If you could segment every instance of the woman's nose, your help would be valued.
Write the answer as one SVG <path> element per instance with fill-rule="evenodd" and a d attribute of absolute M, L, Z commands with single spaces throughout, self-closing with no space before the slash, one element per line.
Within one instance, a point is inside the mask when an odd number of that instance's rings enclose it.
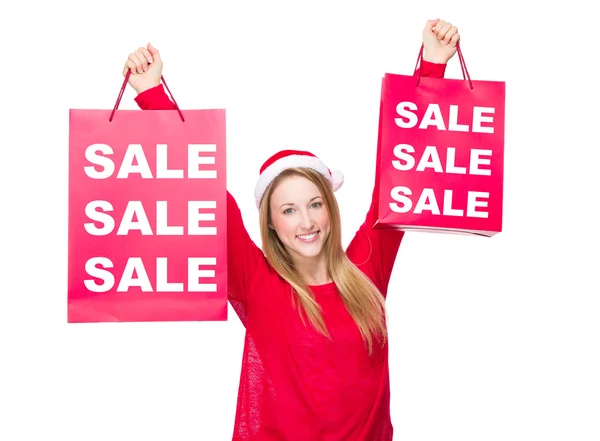
<path fill-rule="evenodd" d="M 300 226 L 304 229 L 309 230 L 313 228 L 314 222 L 311 217 L 308 211 L 305 211 L 301 212 L 301 221 Z"/>

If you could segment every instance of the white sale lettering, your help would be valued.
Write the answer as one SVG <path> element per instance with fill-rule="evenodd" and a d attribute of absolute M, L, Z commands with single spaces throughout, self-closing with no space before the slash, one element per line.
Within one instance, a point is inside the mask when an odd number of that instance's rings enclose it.
<path fill-rule="evenodd" d="M 217 179 L 217 172 L 214 167 L 200 168 L 215 164 L 215 156 L 206 153 L 216 152 L 216 144 L 188 144 L 188 162 L 187 173 L 185 177 L 183 169 L 168 169 L 168 144 L 156 144 L 156 155 L 155 174 L 153 174 L 141 144 L 129 144 L 117 174 L 117 179 L 126 179 L 132 174 L 138 174 L 145 179 L 182 179 L 186 177 L 190 179 Z M 103 144 L 92 144 L 86 148 L 85 154 L 86 160 L 95 165 L 83 167 L 86 175 L 93 179 L 106 179 L 111 177 L 115 170 L 115 163 L 109 156 L 115 153 L 109 145 Z M 97 170 L 95 166 L 100 166 L 101 170 Z"/>
<path fill-rule="evenodd" d="M 188 207 L 187 230 L 181 225 L 169 225 L 168 218 L 168 201 L 156 201 L 156 226 L 154 230 L 150 224 L 143 205 L 141 201 L 129 201 L 119 224 L 116 235 L 126 235 L 131 231 L 140 231 L 142 235 L 216 235 L 218 229 L 214 226 L 200 226 L 201 222 L 215 222 L 216 201 L 188 201 Z M 84 223 L 84 227 L 89 234 L 96 236 L 103 236 L 112 233 L 115 227 L 115 220 L 108 212 L 115 211 L 109 201 L 97 200 L 88 203 L 85 210 L 86 216 L 91 220 L 102 225 L 98 226 L 93 222 Z"/>
<path fill-rule="evenodd" d="M 471 127 L 467 124 L 461 124 L 458 122 L 459 116 L 459 110 L 458 105 L 450 105 L 448 112 L 448 124 L 445 123 L 439 104 L 434 103 L 430 103 L 425 111 L 420 123 L 417 114 L 413 112 L 419 109 L 414 102 L 403 101 L 396 106 L 396 111 L 399 116 L 395 121 L 399 128 L 412 128 L 418 126 L 419 129 L 426 129 L 431 126 L 437 127 L 438 130 L 443 130 L 464 132 L 487 133 L 494 133 L 494 126 L 483 126 L 484 123 L 493 124 L 493 115 L 496 109 L 489 107 L 474 106 Z"/>
<path fill-rule="evenodd" d="M 180 254 L 181 242 L 163 240 L 151 242 L 145 239 L 140 249 L 135 242 L 110 242 L 110 246 L 119 251 L 121 257 L 97 256 L 88 258 L 85 264 L 85 271 L 88 277 L 83 283 L 90 292 L 102 293 L 110 291 L 125 292 L 135 289 L 145 292 L 217 292 L 216 273 L 217 257 L 198 257 Z M 120 201 L 118 211 L 112 201 L 101 199 L 89 200 L 85 206 L 87 221 L 83 222 L 84 230 L 91 236 L 217 236 L 217 200 L 209 200 L 214 196 L 206 196 L 207 200 L 189 200 L 176 194 L 169 200 L 152 200 L 152 190 L 145 190 L 130 200 Z M 169 164 L 169 148 L 167 144 L 151 145 L 155 152 L 155 159 L 149 159 L 148 149 L 137 143 L 128 144 L 121 161 L 116 161 L 114 149 L 109 144 L 95 143 L 85 148 L 85 157 L 89 163 L 83 167 L 86 176 L 95 180 L 114 179 L 119 180 L 136 179 L 217 179 L 216 154 L 217 144 L 187 144 L 186 149 L 174 160 L 180 160 L 179 164 L 188 163 L 183 167 L 173 167 L 173 159 Z M 175 259 L 177 263 L 187 260 L 187 280 L 173 280 L 176 267 Z M 114 262 L 126 262 L 123 268 L 115 268 Z M 125 247 L 132 243 L 136 244 L 131 251 Z M 169 258 L 173 267 L 169 278 Z M 149 186 L 136 181 L 136 187 Z M 175 186 L 169 186 L 167 194 L 174 190 Z M 205 251 L 210 256 L 215 251 Z M 126 183 L 119 183 L 122 189 Z M 160 252 L 162 257 L 154 257 Z"/>
<path fill-rule="evenodd" d="M 447 147 L 445 168 L 442 166 L 439 153 L 435 146 L 427 146 L 422 154 L 415 171 L 423 171 L 428 168 L 440 173 L 446 173 L 467 174 L 467 166 L 457 166 L 455 162 L 456 160 L 456 149 L 453 147 Z M 406 144 L 400 144 L 394 147 L 393 153 L 397 160 L 392 160 L 392 165 L 397 169 L 401 171 L 408 171 L 414 168 L 416 161 L 414 156 L 415 150 L 413 146 Z M 470 149 L 470 160 L 468 166 L 468 174 L 475 175 L 491 175 L 491 170 L 479 167 L 485 165 L 490 165 L 491 161 L 489 158 L 492 154 L 492 150 L 476 149 Z"/>
<path fill-rule="evenodd" d="M 418 150 L 410 144 L 400 143 L 394 147 L 391 161 L 393 168 L 401 172 L 431 172 L 445 174 L 491 176 L 492 172 L 492 150 L 483 148 L 469 148 L 464 146 L 448 146 L 440 151 L 437 146 L 428 145 Z M 490 193 L 486 191 L 477 191 L 473 189 L 459 190 L 448 188 L 423 188 L 415 193 L 407 186 L 399 185 L 391 189 L 389 206 L 392 211 L 398 213 L 430 214 L 444 216 L 455 216 L 477 218 L 487 218 Z M 396 110 L 397 116 L 394 120 L 397 126 L 404 129 L 428 129 L 432 127 L 438 130 L 460 132 L 472 132 L 490 134 L 494 133 L 494 108 L 490 107 L 473 106 L 471 119 L 467 121 L 460 118 L 461 113 L 458 105 L 451 105 L 443 109 L 437 103 L 430 103 L 420 118 L 417 113 L 419 107 L 414 103 L 407 100 L 397 103 Z M 457 151 L 461 151 L 462 155 L 457 155 Z M 468 148 L 468 155 L 464 152 Z M 462 162 L 457 159 L 462 157 Z"/>
<path fill-rule="evenodd" d="M 391 197 L 395 202 L 389 204 L 392 211 L 399 213 L 407 213 L 411 211 L 416 214 L 420 214 L 428 210 L 431 214 L 449 216 L 464 216 L 478 218 L 487 218 L 489 214 L 485 211 L 477 210 L 479 208 L 486 208 L 488 205 L 489 192 L 483 192 L 467 191 L 467 203 L 466 207 L 460 208 L 453 207 L 453 190 L 445 189 L 441 199 L 443 208 L 440 212 L 438 200 L 433 189 L 429 188 L 424 188 L 418 199 L 414 209 L 412 199 L 408 196 L 412 196 L 412 192 L 410 188 L 400 186 L 396 186 L 391 191 Z"/>
<path fill-rule="evenodd" d="M 130 257 L 121 273 L 116 292 L 125 292 L 134 287 L 138 287 L 144 292 L 184 292 L 184 282 L 168 282 L 168 259 L 164 257 L 156 257 L 156 278 L 153 286 L 142 259 L 138 257 Z M 190 292 L 217 292 L 217 286 L 215 282 L 215 270 L 210 268 L 216 266 L 216 258 L 212 257 L 188 257 L 186 289 Z M 87 290 L 99 293 L 110 291 L 114 287 L 116 280 L 114 274 L 106 268 L 114 268 L 113 262 L 105 257 L 92 257 L 86 263 L 85 267 L 87 275 L 100 279 L 103 283 L 99 283 L 92 279 L 83 280 Z"/>

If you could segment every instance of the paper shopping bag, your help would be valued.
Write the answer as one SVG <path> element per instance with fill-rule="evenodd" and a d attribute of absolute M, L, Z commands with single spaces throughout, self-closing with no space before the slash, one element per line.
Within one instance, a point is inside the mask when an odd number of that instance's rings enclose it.
<path fill-rule="evenodd" d="M 382 89 L 378 146 L 377 178 L 379 186 L 379 207 L 377 228 L 391 228 L 409 231 L 427 231 L 472 234 L 490 237 L 502 231 L 505 95 L 505 83 L 498 81 L 481 81 L 471 80 L 459 47 L 458 53 L 464 76 L 464 80 L 422 77 L 418 68 L 414 76 L 386 74 L 382 82 Z"/>
<path fill-rule="evenodd" d="M 185 110 L 185 119 L 181 110 L 116 110 L 118 102 L 113 111 L 70 109 L 68 264 L 68 322 L 202 321 L 227 319 L 225 110 Z"/>

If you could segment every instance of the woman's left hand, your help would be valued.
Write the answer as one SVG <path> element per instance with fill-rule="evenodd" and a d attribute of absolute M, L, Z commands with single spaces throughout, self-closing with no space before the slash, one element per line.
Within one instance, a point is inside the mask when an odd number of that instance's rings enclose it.
<path fill-rule="evenodd" d="M 453 57 L 457 50 L 456 46 L 460 40 L 460 35 L 456 26 L 442 20 L 437 19 L 435 20 L 428 20 L 423 31 L 423 60 L 434 63 L 445 64 Z"/>

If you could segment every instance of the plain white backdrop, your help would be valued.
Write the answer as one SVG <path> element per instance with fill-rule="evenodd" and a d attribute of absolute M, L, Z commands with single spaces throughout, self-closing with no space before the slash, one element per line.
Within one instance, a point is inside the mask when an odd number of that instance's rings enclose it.
<path fill-rule="evenodd" d="M 68 112 L 70 108 L 112 109 L 122 81 L 121 69 L 129 53 L 150 40 L 162 53 L 166 81 L 182 109 L 227 108 L 228 187 L 240 204 L 249 233 L 259 243 L 258 222 L 252 191 L 261 163 L 279 148 L 299 148 L 313 151 L 332 167 L 343 171 L 347 181 L 338 194 L 343 216 L 345 245 L 350 240 L 369 206 L 374 175 L 380 79 L 385 72 L 412 73 L 426 19 L 440 17 L 460 27 L 464 57 L 473 79 L 506 81 L 504 232 L 490 239 L 429 233 L 408 233 L 400 250 L 389 290 L 391 389 L 395 439 L 409 441 L 600 440 L 600 354 L 599 211 L 598 71 L 591 67 L 597 60 L 597 22 L 590 2 L 575 0 L 550 6 L 551 2 L 405 1 L 136 1 L 70 2 L 12 2 L 1 10 L 0 226 L 0 439 L 8 441 L 59 439 L 63 441 L 229 440 L 232 434 L 241 361 L 244 330 L 232 309 L 228 322 L 72 324 L 66 322 L 67 268 Z M 128 87 L 120 108 L 136 109 L 133 90 Z M 457 57 L 448 65 L 447 78 L 461 76 Z"/>

